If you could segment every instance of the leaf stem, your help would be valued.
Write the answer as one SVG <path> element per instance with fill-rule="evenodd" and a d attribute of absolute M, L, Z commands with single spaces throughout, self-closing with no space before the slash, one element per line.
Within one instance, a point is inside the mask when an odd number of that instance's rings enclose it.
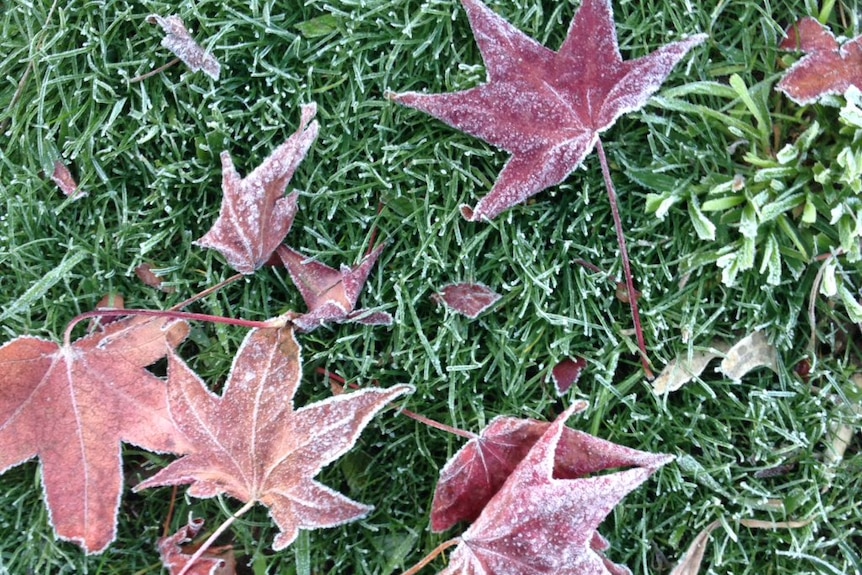
<path fill-rule="evenodd" d="M 245 505 L 227 519 L 204 541 L 177 575 L 185 575 L 194 566 L 194 562 L 198 560 L 213 544 L 222 533 L 238 518 L 248 511 L 255 505 L 256 501 L 253 499 L 245 503 Z"/>
<path fill-rule="evenodd" d="M 471 440 L 477 438 L 476 434 L 435 421 L 412 411 L 402 408 L 392 407 L 405 416 L 413 419 L 430 427 L 456 435 Z M 342 389 L 347 381 L 339 375 L 324 368 L 318 366 L 317 372 L 338 384 Z M 359 386 L 350 383 L 349 387 L 357 389 Z"/>
<path fill-rule="evenodd" d="M 159 67 L 141 75 L 133 78 L 129 80 L 129 83 L 137 83 L 142 81 L 148 78 L 158 74 L 168 69 L 177 64 L 181 61 L 180 58 L 176 58 Z"/>
<path fill-rule="evenodd" d="M 606 156 L 600 138 L 597 138 L 596 147 L 600 161 L 605 184 L 608 194 L 620 249 L 627 291 L 638 345 L 640 352 L 642 366 L 648 379 L 653 379 L 654 375 L 650 369 L 637 301 L 637 293 L 634 288 L 633 280 L 618 204 L 616 193 L 612 182 Z"/>
<path fill-rule="evenodd" d="M 211 287 L 210 287 L 199 293 L 170 308 L 170 310 L 180 310 L 195 302 L 200 300 L 207 296 L 244 277 L 240 272 L 234 275 Z"/>
<path fill-rule="evenodd" d="M 95 310 L 78 315 L 69 323 L 64 334 L 64 343 L 67 348 L 71 343 L 71 332 L 78 323 L 87 319 L 101 317 L 143 316 L 167 318 L 172 318 L 182 320 L 201 321 L 231 325 L 248 328 L 266 328 L 279 327 L 278 322 L 273 320 L 261 321 L 248 320 L 239 318 L 230 318 L 201 313 L 185 312 L 174 310 L 124 309 L 114 310 Z"/>
<path fill-rule="evenodd" d="M 425 557 L 407 571 L 403 572 L 402 575 L 414 575 L 417 573 L 444 551 L 448 548 L 462 541 L 460 537 L 455 537 L 440 544 Z"/>

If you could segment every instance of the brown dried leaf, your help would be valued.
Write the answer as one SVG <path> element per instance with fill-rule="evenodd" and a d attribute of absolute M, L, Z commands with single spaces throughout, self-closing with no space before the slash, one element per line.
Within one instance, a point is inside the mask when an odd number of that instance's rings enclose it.
<path fill-rule="evenodd" d="M 767 367 L 777 373 L 779 368 L 777 351 L 768 341 L 764 332 L 757 331 L 741 339 L 728 350 L 725 357 L 722 361 L 720 367 L 725 376 L 734 381 L 740 381 L 748 372 L 761 367 Z"/>
<path fill-rule="evenodd" d="M 187 575 L 236 575 L 236 563 L 232 545 L 211 547 L 188 568 L 185 567 L 199 546 L 193 543 L 203 526 L 204 519 L 190 519 L 189 523 L 174 534 L 170 536 L 159 539 L 158 548 L 163 565 L 168 569 L 170 575 L 178 575 L 182 572 Z"/>
<path fill-rule="evenodd" d="M 220 70 L 220 65 L 217 59 L 210 53 L 202 49 L 191 36 L 181 19 L 175 15 L 163 17 L 154 14 L 147 17 L 147 22 L 160 25 L 166 34 L 162 40 L 161 45 L 169 50 L 179 58 L 194 72 L 201 70 L 215 80 L 219 80 Z"/>
<path fill-rule="evenodd" d="M 157 289 L 165 293 L 174 293 L 176 289 L 170 286 L 165 286 L 163 279 L 152 271 L 152 265 L 148 263 L 144 263 L 135 268 L 135 273 L 139 280 L 146 285 Z"/>
<path fill-rule="evenodd" d="M 297 207 L 297 193 L 284 196 L 285 190 L 299 164 L 318 135 L 319 125 L 313 119 L 316 114 L 316 104 L 302 106 L 300 126 L 296 132 L 245 178 L 241 178 L 235 169 L 229 153 L 224 151 L 221 155 L 223 175 L 222 185 L 224 196 L 219 216 L 212 228 L 201 238 L 194 243 L 199 246 L 214 249 L 222 253 L 230 266 L 244 274 L 250 274 L 269 260 L 292 226 Z"/>
<path fill-rule="evenodd" d="M 194 452 L 174 462 L 150 479 L 136 486 L 135 490 L 164 485 L 190 484 L 189 495 L 206 498 L 225 493 L 244 502 L 258 502 L 268 507 L 271 516 L 281 531 L 273 545 L 275 551 L 288 547 L 301 530 L 335 526 L 364 517 L 371 509 L 313 480 L 320 470 L 349 450 L 372 417 L 389 402 L 413 388 L 404 384 L 385 389 L 373 388 L 334 397 L 295 409 L 292 402 L 301 378 L 301 350 L 291 328 L 251 330 L 237 353 L 222 397 L 212 394 L 194 372 L 175 353 L 168 354 L 170 413 L 194 446 Z"/>
<path fill-rule="evenodd" d="M 714 341 L 710 349 L 693 351 L 690 357 L 686 354 L 678 357 L 668 363 L 652 383 L 654 393 L 658 395 L 678 390 L 684 385 L 694 379 L 699 377 L 708 364 L 714 359 L 720 357 L 726 353 L 730 346 L 720 341 Z"/>
<path fill-rule="evenodd" d="M 88 553 L 102 553 L 115 537 L 118 506 L 122 490 L 120 443 L 131 443 L 149 451 L 187 453 L 188 444 L 176 428 L 167 409 L 166 384 L 144 368 L 163 357 L 170 347 L 182 341 L 188 333 L 188 325 L 171 320 L 135 318 L 111 323 L 102 331 L 83 338 L 66 347 L 34 337 L 20 337 L 0 347 L 0 473 L 34 457 L 41 461 L 46 503 L 57 537 L 75 542 Z"/>

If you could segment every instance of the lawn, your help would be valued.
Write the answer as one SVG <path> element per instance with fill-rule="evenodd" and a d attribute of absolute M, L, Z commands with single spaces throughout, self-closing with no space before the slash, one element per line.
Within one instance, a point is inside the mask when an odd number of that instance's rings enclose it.
<path fill-rule="evenodd" d="M 735 382 L 710 367 L 679 390 L 657 396 L 641 367 L 628 304 L 616 298 L 621 261 L 599 162 L 594 153 L 563 182 L 487 223 L 467 223 L 458 210 L 487 194 L 509 155 L 385 97 L 387 91 L 468 89 L 487 80 L 482 59 L 458 0 L 360 0 L 145 2 L 68 2 L 4 3 L 0 21 L 0 344 L 24 334 L 59 341 L 67 323 L 110 293 L 123 294 L 127 308 L 166 309 L 234 274 L 218 253 L 191 245 L 211 227 L 222 201 L 220 152 L 228 149 L 240 173 L 247 174 L 297 129 L 300 105 L 316 101 L 321 132 L 289 186 L 300 192 L 299 211 L 286 243 L 331 266 L 358 263 L 375 236 L 387 245 L 360 298 L 360 306 L 392 313 L 392 327 L 339 324 L 301 337 L 304 363 L 298 406 L 332 395 L 325 369 L 358 386 L 412 384 L 417 391 L 397 405 L 474 433 L 499 414 L 549 420 L 579 398 L 591 406 L 568 425 L 635 449 L 678 456 L 617 507 L 599 530 L 612 542 L 607 556 L 639 573 L 668 573 L 700 530 L 718 519 L 701 573 L 862 573 L 862 462 L 859 439 L 862 356 L 859 327 L 860 272 L 862 128 L 840 118 L 844 97 L 799 107 L 773 88 L 800 54 L 778 50 L 786 27 L 803 16 L 820 17 L 837 35 L 852 38 L 861 32 L 856 2 L 617 1 L 612 4 L 623 58 L 639 58 L 668 43 L 701 32 L 710 38 L 682 60 L 650 103 L 602 134 L 625 226 L 649 356 L 657 372 L 670 361 L 762 330 L 777 353 L 777 369 L 756 368 Z M 428 510 L 439 471 L 464 441 L 389 410 L 374 418 L 351 453 L 324 469 L 319 481 L 376 508 L 366 519 L 342 527 L 304 532 L 292 547 L 275 554 L 270 547 L 277 530 L 261 505 L 238 520 L 224 540 L 235 547 L 240 573 L 401 573 L 454 533 L 431 534 Z M 159 573 L 158 538 L 183 526 L 192 512 L 214 527 L 242 505 L 229 498 L 199 500 L 165 488 L 123 493 L 117 539 L 104 554 L 87 556 L 75 545 L 55 539 L 42 495 L 39 464 L 33 459 L 0 475 L 0 573 Z M 305 307 L 285 269 L 266 267 L 193 305 L 191 311 L 260 321 Z M 223 385 L 246 329 L 196 322 L 180 353 L 214 390 Z M 556 51 L 579 4 L 566 0 L 495 0 L 488 5 L 522 31 Z M 218 81 L 178 65 L 138 82 L 135 79 L 174 58 L 159 42 L 163 32 L 145 19 L 153 14 L 178 14 L 223 66 Z M 437 305 L 430 297 L 447 283 L 479 281 L 503 295 L 494 308 L 473 321 Z M 126 445 L 123 452 L 125 485 L 131 487 L 172 460 Z M 549 383 L 550 369 L 569 356 L 588 364 L 576 387 L 559 398 Z M 68 165 L 86 198 L 66 199 L 49 177 L 58 158 Z M 148 262 L 172 293 L 143 285 L 134 272 Z M 748 519 L 805 524 L 797 528 L 753 529 L 739 523 Z M 851 431 L 843 457 L 834 455 L 837 430 Z M 734 200 L 735 193 L 759 209 L 753 216 Z M 445 566 L 441 558 L 423 573 Z"/>

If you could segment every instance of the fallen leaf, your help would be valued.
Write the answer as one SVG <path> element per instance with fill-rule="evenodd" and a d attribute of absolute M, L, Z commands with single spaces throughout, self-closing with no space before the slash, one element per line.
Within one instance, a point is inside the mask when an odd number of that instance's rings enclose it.
<path fill-rule="evenodd" d="M 169 286 L 165 286 L 163 279 L 152 271 L 152 265 L 148 263 L 143 263 L 135 268 L 135 273 L 139 280 L 146 285 L 157 289 L 165 293 L 175 293 L 175 288 Z"/>
<path fill-rule="evenodd" d="M 700 571 L 707 544 L 713 531 L 721 524 L 721 520 L 715 520 L 700 532 L 692 542 L 670 575 L 697 575 Z M 785 529 L 800 528 L 810 524 L 813 520 L 775 522 L 751 519 L 740 519 L 739 524 L 752 529 Z"/>
<path fill-rule="evenodd" d="M 558 52 L 547 49 L 509 24 L 478 0 L 462 0 L 487 70 L 488 83 L 460 92 L 428 95 L 414 92 L 389 95 L 390 99 L 427 113 L 461 131 L 477 137 L 512 154 L 491 191 L 473 208 L 462 206 L 462 214 L 470 221 L 488 220 L 546 188 L 560 183 L 579 165 L 595 146 L 599 133 L 609 129 L 620 115 L 640 109 L 663 82 L 677 62 L 692 48 L 705 40 L 706 35 L 698 35 L 666 46 L 639 60 L 623 61 L 619 51 L 610 0 L 584 0 L 573 20 L 567 38 Z"/>
<path fill-rule="evenodd" d="M 652 382 L 653 392 L 658 395 L 678 390 L 687 383 L 700 376 L 708 364 L 714 359 L 723 356 L 731 346 L 719 341 L 714 341 L 709 349 L 693 351 L 690 356 L 686 353 L 669 362 Z"/>
<path fill-rule="evenodd" d="M 54 164 L 54 169 L 51 178 L 66 197 L 77 200 L 86 196 L 86 192 L 78 192 L 78 186 L 67 166 L 62 161 L 58 160 Z"/>
<path fill-rule="evenodd" d="M 712 531 L 722 524 L 720 520 L 716 520 L 711 523 L 698 534 L 692 542 L 670 575 L 696 575 L 699 571 Z"/>
<path fill-rule="evenodd" d="M 0 473 L 34 457 L 39 458 L 47 508 L 58 538 L 75 542 L 88 553 L 103 552 L 116 535 L 117 511 L 122 490 L 120 443 L 131 443 L 149 451 L 185 453 L 189 447 L 174 425 L 167 408 L 167 391 L 165 383 L 144 368 L 162 358 L 170 347 L 182 341 L 188 333 L 187 325 L 172 320 L 135 318 L 110 323 L 104 330 L 85 337 L 67 347 L 34 337 L 20 337 L 0 347 Z"/>
<path fill-rule="evenodd" d="M 482 313 L 491 307 L 502 297 L 482 283 L 458 283 L 445 286 L 437 293 L 431 296 L 432 300 L 472 319 L 476 318 Z"/>
<path fill-rule="evenodd" d="M 134 490 L 165 485 L 192 484 L 188 491 L 191 496 L 206 498 L 225 493 L 245 503 L 258 502 L 268 507 L 271 516 L 280 529 L 272 548 L 279 551 L 294 542 L 300 528 L 307 530 L 335 526 L 364 517 L 371 509 L 313 480 L 320 470 L 349 450 L 372 417 L 389 402 L 413 388 L 407 385 L 397 385 L 387 389 L 372 388 L 337 396 L 295 409 L 292 402 L 301 378 L 301 350 L 290 327 L 252 330 L 246 338 L 236 356 L 222 397 L 211 393 L 197 375 L 174 353 L 169 353 L 169 406 L 171 415 L 194 446 L 194 451 L 171 464 L 151 478 L 136 486 Z"/>
<path fill-rule="evenodd" d="M 161 45 L 169 50 L 179 58 L 194 72 L 201 70 L 215 80 L 219 80 L 220 70 L 220 65 L 217 59 L 211 54 L 202 49 L 194 40 L 186 28 L 181 18 L 175 15 L 164 17 L 154 14 L 147 17 L 147 22 L 160 25 L 166 34 L 162 40 Z"/>
<path fill-rule="evenodd" d="M 551 376 L 557 395 L 564 395 L 580 378 L 583 371 L 586 367 L 586 361 L 581 358 L 566 358 L 552 368 Z"/>
<path fill-rule="evenodd" d="M 221 157 L 223 176 L 222 185 L 224 196 L 219 216 L 212 228 L 201 238 L 194 243 L 201 247 L 214 249 L 222 253 L 231 267 L 244 274 L 251 274 L 268 260 L 290 230 L 297 208 L 298 195 L 294 193 L 285 197 L 284 192 L 299 164 L 318 135 L 319 127 L 317 121 L 312 121 L 316 113 L 316 104 L 302 106 L 300 125 L 297 131 L 245 178 L 241 178 L 235 169 L 229 153 L 222 152 Z"/>
<path fill-rule="evenodd" d="M 791 26 L 786 33 L 787 37 L 778 47 L 783 50 L 804 52 L 805 56 L 789 68 L 776 87 L 800 106 L 815 102 L 824 95 L 843 94 L 851 85 L 862 89 L 862 36 L 858 36 L 840 45 L 834 35 L 814 18 L 806 17 Z"/>
<path fill-rule="evenodd" d="M 564 574 L 587 573 L 629 573 L 624 566 L 614 564 L 603 555 L 609 543 L 596 532 L 598 526 L 623 497 L 642 483 L 660 467 L 673 459 L 671 455 L 649 454 L 618 446 L 578 432 L 573 437 L 564 422 L 583 405 L 576 402 L 546 427 L 499 489 L 489 500 L 478 517 L 460 537 L 461 541 L 450 557 L 450 564 L 440 575 L 522 575 L 528 565 L 530 573 Z M 635 468 L 606 474 L 602 472 L 623 465 L 635 465 Z"/>
<path fill-rule="evenodd" d="M 343 265 L 337 270 L 309 258 L 286 246 L 279 246 L 277 253 L 302 296 L 309 311 L 291 318 L 291 322 L 303 332 L 309 332 L 326 323 L 356 322 L 368 325 L 390 325 L 393 319 L 388 313 L 354 309 L 361 291 L 383 248 L 382 244 L 364 258 L 359 265 L 353 268 Z"/>
<path fill-rule="evenodd" d="M 768 341 L 764 332 L 756 331 L 740 340 L 729 349 L 721 363 L 720 369 L 727 378 L 737 382 L 749 372 L 760 367 L 767 367 L 778 374 L 779 367 L 777 351 Z"/>
<path fill-rule="evenodd" d="M 236 562 L 232 546 L 229 545 L 209 548 L 200 558 L 196 559 L 194 565 L 186 569 L 187 564 L 197 549 L 197 545 L 193 544 L 204 524 L 204 519 L 193 519 L 173 535 L 159 539 L 158 548 L 163 565 L 168 569 L 170 575 L 177 575 L 185 569 L 184 573 L 188 575 L 236 575 Z"/>

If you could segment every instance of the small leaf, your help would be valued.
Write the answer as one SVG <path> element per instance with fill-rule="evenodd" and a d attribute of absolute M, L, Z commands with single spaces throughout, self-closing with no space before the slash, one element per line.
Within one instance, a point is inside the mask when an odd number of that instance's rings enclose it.
<path fill-rule="evenodd" d="M 218 80 L 220 73 L 220 65 L 214 56 L 201 48 L 193 39 L 180 18 L 175 15 L 164 17 L 154 14 L 147 17 L 147 22 L 160 25 L 166 34 L 162 40 L 161 44 L 177 56 L 193 71 L 202 70 L 214 80 Z"/>
<path fill-rule="evenodd" d="M 222 253 L 230 266 L 244 274 L 250 274 L 267 262 L 291 228 L 297 209 L 297 193 L 284 196 L 285 190 L 298 166 L 317 137 L 319 128 L 318 123 L 312 120 L 316 114 L 316 104 L 302 106 L 300 125 L 296 132 L 245 178 L 241 178 L 234 167 L 230 154 L 226 151 L 221 153 L 223 199 L 218 218 L 210 230 L 194 243 L 201 247 L 214 249 Z"/>
<path fill-rule="evenodd" d="M 325 36 L 337 30 L 338 28 L 338 19 L 333 14 L 325 14 L 310 19 L 295 25 L 304 38 L 310 39 Z"/>
<path fill-rule="evenodd" d="M 807 54 L 790 68 L 776 87 L 799 105 L 811 104 L 826 95 L 841 94 L 852 86 L 862 89 L 862 37 L 857 37 L 840 46 L 832 33 L 818 21 L 810 17 L 805 17 L 786 30 L 787 38 L 778 46 L 783 50 L 798 50 Z"/>
<path fill-rule="evenodd" d="M 182 572 L 187 575 L 236 575 L 236 562 L 232 546 L 211 547 L 188 568 L 187 564 L 198 547 L 194 543 L 204 524 L 204 519 L 189 519 L 188 524 L 172 535 L 159 539 L 158 548 L 163 565 L 168 569 L 170 575 L 178 575 Z"/>
<path fill-rule="evenodd" d="M 557 364 L 552 370 L 551 374 L 555 389 L 558 396 L 566 393 L 580 378 L 587 364 L 585 360 L 581 358 L 566 358 Z"/>
<path fill-rule="evenodd" d="M 725 376 L 734 381 L 739 382 L 748 372 L 761 367 L 767 367 L 777 373 L 779 368 L 777 351 L 768 341 L 764 332 L 758 330 L 740 340 L 729 349 L 720 367 Z"/>
<path fill-rule="evenodd" d="M 431 296 L 432 300 L 472 319 L 476 318 L 482 313 L 491 307 L 502 297 L 483 284 L 475 283 L 460 283 L 445 286 L 437 293 Z"/>
<path fill-rule="evenodd" d="M 62 161 L 58 160 L 54 162 L 54 168 L 51 177 L 52 181 L 55 183 L 65 196 L 74 200 L 80 199 L 86 196 L 86 192 L 79 192 L 77 183 L 67 167 Z"/>

